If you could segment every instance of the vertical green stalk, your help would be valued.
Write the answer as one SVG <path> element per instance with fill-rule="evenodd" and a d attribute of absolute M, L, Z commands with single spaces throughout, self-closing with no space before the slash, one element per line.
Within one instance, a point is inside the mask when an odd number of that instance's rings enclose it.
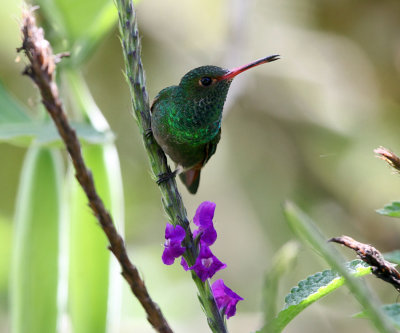
<path fill-rule="evenodd" d="M 69 309 L 74 333 L 101 333 L 106 332 L 106 327 L 109 281 L 110 252 L 106 250 L 108 242 L 96 219 L 88 208 L 86 196 L 74 177 L 72 172 L 69 172 L 69 186 L 70 190 L 69 201 L 70 248 L 69 297 Z M 107 171 L 104 164 L 103 148 L 96 145 L 83 148 L 83 155 L 88 166 L 92 170 L 97 188 L 106 205 L 110 206 L 110 195 Z"/>
<path fill-rule="evenodd" d="M 125 63 L 126 75 L 130 90 L 133 109 L 144 144 L 147 152 L 154 178 L 161 174 L 171 172 L 164 153 L 158 145 L 151 134 L 151 119 L 148 94 L 146 88 L 143 66 L 141 60 L 141 47 L 136 14 L 133 4 L 131 0 L 116 0 L 116 3 L 119 15 L 119 25 Z M 171 223 L 174 225 L 180 224 L 185 228 L 186 232 L 185 246 L 187 250 L 184 256 L 187 262 L 190 266 L 194 264 L 197 256 L 197 248 L 194 242 L 190 230 L 185 208 L 174 178 L 159 185 L 162 196 L 162 201 L 164 209 Z M 199 300 L 206 315 L 209 326 L 213 332 L 227 332 L 226 324 L 222 315 L 219 311 L 214 298 L 208 281 L 202 282 L 196 274 L 192 270 L 192 277 L 199 291 Z"/>
<path fill-rule="evenodd" d="M 52 333 L 56 332 L 58 312 L 57 304 L 59 237 L 59 230 L 62 202 L 61 197 L 62 161 L 58 151 L 45 148 L 31 147 L 28 151 L 22 170 L 16 206 L 15 225 L 15 233 L 13 247 L 13 263 L 11 281 L 11 295 L 12 329 L 13 333 Z"/>
<path fill-rule="evenodd" d="M 96 219 L 87 206 L 87 198 L 71 172 L 69 177 L 70 185 L 70 292 L 69 308 L 74 333 L 103 333 L 115 329 L 120 302 L 120 295 L 121 279 L 117 273 L 118 267 L 114 267 L 110 272 L 110 253 L 106 250 L 108 242 Z M 123 199 L 122 180 L 118 156 L 115 145 L 111 142 L 104 145 L 83 145 L 82 152 L 87 165 L 91 169 L 98 192 L 105 204 L 112 214 L 119 229 L 123 229 Z M 64 74 L 69 90 L 69 95 L 79 113 L 84 115 L 97 130 L 104 131 L 108 130 L 108 124 L 95 104 L 83 79 L 76 70 L 65 70 Z"/>
<path fill-rule="evenodd" d="M 276 316 L 277 312 L 277 300 L 279 288 L 279 284 L 282 277 L 287 271 L 291 269 L 294 263 L 297 258 L 299 250 L 299 244 L 294 241 L 290 241 L 286 243 L 277 251 L 272 260 L 271 267 L 265 278 L 263 290 L 263 302 L 264 322 L 268 323 Z"/>

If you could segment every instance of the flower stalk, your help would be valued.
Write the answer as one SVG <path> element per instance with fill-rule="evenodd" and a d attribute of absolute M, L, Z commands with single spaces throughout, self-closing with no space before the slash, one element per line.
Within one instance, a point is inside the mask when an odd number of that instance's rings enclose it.
<path fill-rule="evenodd" d="M 141 47 L 137 22 L 137 16 L 131 0 L 116 0 L 116 4 L 118 11 L 121 40 L 125 62 L 126 77 L 130 90 L 133 109 L 134 113 L 144 144 L 150 163 L 154 179 L 163 174 L 171 173 L 165 154 L 154 138 L 151 131 L 151 120 L 149 99 L 146 87 L 143 65 L 141 59 Z M 190 266 L 194 266 L 198 254 L 198 250 L 189 227 L 186 211 L 174 177 L 162 182 L 159 186 L 161 193 L 163 206 L 169 220 L 173 226 L 181 225 L 185 229 L 186 235 L 185 239 L 182 243 L 186 249 L 184 256 L 186 263 Z M 192 269 L 192 277 L 198 289 L 200 302 L 207 317 L 208 323 L 213 332 L 227 332 L 226 326 L 223 317 L 219 311 L 208 281 L 203 282 Z"/>

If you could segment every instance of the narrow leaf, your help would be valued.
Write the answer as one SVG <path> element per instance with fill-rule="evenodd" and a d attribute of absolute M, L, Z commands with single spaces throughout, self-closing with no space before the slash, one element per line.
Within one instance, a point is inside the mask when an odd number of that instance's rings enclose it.
<path fill-rule="evenodd" d="M 70 183 L 71 190 L 70 199 L 70 295 L 69 309 L 74 333 L 105 333 L 109 316 L 108 306 L 110 294 L 113 299 L 111 303 L 115 305 L 119 304 L 119 288 L 110 285 L 110 253 L 107 249 L 108 242 L 97 221 L 87 206 L 87 199 L 77 181 L 73 178 L 71 172 Z M 105 204 L 112 214 L 115 222 L 122 225 L 123 213 L 123 207 L 122 188 L 118 157 L 114 146 L 95 146 L 83 147 L 83 152 L 86 163 L 92 172 L 98 192 Z M 119 274 L 113 274 L 114 282 L 120 284 L 121 280 Z M 119 309 L 114 308 L 114 312 L 118 313 Z M 112 295 L 109 291 L 113 288 Z"/>
<path fill-rule="evenodd" d="M 9 281 L 10 269 L 12 253 L 12 224 L 10 220 L 4 216 L 0 214 L 0 253 L 2 254 L 0 257 L 0 307 L 6 308 L 7 304 L 6 303 L 7 298 Z"/>
<path fill-rule="evenodd" d="M 72 210 L 74 215 L 71 220 L 71 305 L 71 317 L 75 329 L 74 333 L 100 333 L 105 331 L 107 325 L 116 332 L 119 320 L 121 288 L 120 267 L 113 259 L 109 268 L 109 253 L 106 249 L 107 244 L 100 229 L 92 216 L 88 211 L 86 205 L 87 201 L 77 183 L 74 179 L 72 194 Z M 87 146 L 83 148 L 84 157 L 93 174 L 97 189 L 105 204 L 110 211 L 116 224 L 121 233 L 123 232 L 124 206 L 123 200 L 122 179 L 118 155 L 116 148 L 112 142 L 102 146 Z M 109 132 L 109 125 L 95 102 L 82 76 L 78 71 L 70 69 L 63 72 L 74 103 L 75 112 L 79 113 L 90 121 L 92 127 L 101 132 Z M 87 267 L 88 260 L 98 263 L 93 270 Z M 89 247 L 91 249 L 89 257 L 82 257 L 79 253 L 86 252 Z M 81 293 L 88 289 L 90 297 L 85 297 Z M 79 274 L 80 270 L 85 272 L 83 280 Z M 97 290 L 101 290 L 100 295 L 96 294 Z"/>
<path fill-rule="evenodd" d="M 62 201 L 61 192 L 62 163 L 60 152 L 41 148 L 29 148 L 23 167 L 17 199 L 13 251 L 11 290 L 12 332 L 17 333 L 55 333 L 58 313 L 57 306 L 58 274 L 59 234 L 59 221 L 62 215 L 61 208 Z"/>
<path fill-rule="evenodd" d="M 295 261 L 298 255 L 299 245 L 296 241 L 289 241 L 280 248 L 278 252 L 274 256 L 270 269 L 266 275 L 264 286 L 263 294 L 264 306 L 264 310 L 263 310 L 265 317 L 264 319 L 266 323 L 270 322 L 276 315 L 277 311 L 277 299 L 279 287 L 279 282 L 282 276 L 288 271 L 293 268 L 294 261 Z"/>
<path fill-rule="evenodd" d="M 383 312 L 390 318 L 395 326 L 399 329 L 400 329 L 400 304 L 396 303 L 395 304 L 391 304 L 383 305 L 382 308 Z M 354 315 L 355 318 L 367 318 L 367 314 L 365 312 L 361 312 L 359 313 Z"/>
<path fill-rule="evenodd" d="M 26 109 L 13 97 L 7 92 L 4 86 L 0 83 L 0 125 L 3 124 L 13 123 L 30 122 L 30 118 Z"/>
<path fill-rule="evenodd" d="M 384 206 L 384 208 L 376 210 L 377 213 L 383 215 L 393 217 L 400 217 L 400 202 L 398 201 L 393 201 L 393 202 Z"/>
<path fill-rule="evenodd" d="M 109 0 L 88 0 L 84 1 L 70 0 L 53 0 L 63 17 L 65 27 L 63 28 L 67 30 L 68 35 L 71 40 L 75 40 L 83 36 L 92 25 L 96 24 L 96 20 L 101 12 L 104 6 L 105 6 L 113 1 Z M 46 19 L 51 20 L 51 16 Z M 40 0 L 39 3 L 43 0 Z"/>
<path fill-rule="evenodd" d="M 26 122 L 22 123 L 4 123 L 0 124 L 0 142 L 3 141 L 25 147 L 35 143 L 35 145 L 57 147 L 62 147 L 62 142 L 57 131 L 57 130 L 52 122 Z M 78 123 L 73 123 L 72 125 L 76 131 L 79 138 L 82 143 L 91 144 L 95 144 L 106 143 L 112 141 L 114 136 L 111 131 L 102 132 L 98 131 L 88 124 Z"/>
<path fill-rule="evenodd" d="M 88 27 L 84 28 L 82 32 L 79 36 L 74 44 L 73 55 L 72 61 L 73 61 L 75 66 L 80 64 L 87 59 L 88 59 L 99 43 L 104 37 L 115 25 L 117 21 L 117 11 L 114 3 L 110 1 L 100 8 L 100 10 L 97 15 L 97 16 Z"/>

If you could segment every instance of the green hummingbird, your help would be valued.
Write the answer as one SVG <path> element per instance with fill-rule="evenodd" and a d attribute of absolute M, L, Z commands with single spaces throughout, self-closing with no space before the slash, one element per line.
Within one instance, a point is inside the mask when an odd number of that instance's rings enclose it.
<path fill-rule="evenodd" d="M 280 59 L 278 55 L 272 55 L 230 70 L 215 66 L 204 66 L 193 69 L 184 75 L 178 85 L 168 87 L 160 91 L 153 101 L 151 108 L 151 129 L 155 139 L 163 150 L 177 165 L 176 170 L 170 175 L 159 176 L 159 182 L 178 174 L 190 193 L 196 194 L 199 184 L 201 170 L 215 152 L 221 135 L 221 123 L 223 108 L 230 85 L 235 76 L 253 67 Z"/>

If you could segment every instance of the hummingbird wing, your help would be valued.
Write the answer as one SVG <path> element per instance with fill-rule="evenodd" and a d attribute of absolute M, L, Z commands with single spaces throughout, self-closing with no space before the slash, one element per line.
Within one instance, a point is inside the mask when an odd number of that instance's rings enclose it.
<path fill-rule="evenodd" d="M 215 154 L 217 146 L 220 140 L 221 136 L 221 129 L 219 129 L 219 131 L 215 137 L 209 142 L 206 144 L 205 157 L 204 162 L 203 160 L 202 166 L 204 166 L 206 164 L 213 154 Z"/>
<path fill-rule="evenodd" d="M 202 167 L 207 163 L 210 158 L 216 151 L 217 146 L 220 140 L 221 134 L 221 128 L 217 135 L 209 142 L 205 145 L 204 156 L 204 160 L 192 168 L 179 175 L 181 180 L 185 185 L 190 193 L 194 194 L 197 192 L 200 180 L 200 176 Z"/>
<path fill-rule="evenodd" d="M 151 115 L 155 110 L 154 111 L 155 107 L 155 106 L 159 100 L 160 96 L 160 94 L 158 94 L 154 99 L 152 103 L 151 102 L 150 111 Z"/>
<path fill-rule="evenodd" d="M 161 90 L 156 96 L 151 104 L 150 109 L 151 113 L 155 112 L 157 107 L 158 102 L 159 102 L 163 99 L 168 99 L 173 91 L 175 90 L 177 86 L 171 86 Z"/>

